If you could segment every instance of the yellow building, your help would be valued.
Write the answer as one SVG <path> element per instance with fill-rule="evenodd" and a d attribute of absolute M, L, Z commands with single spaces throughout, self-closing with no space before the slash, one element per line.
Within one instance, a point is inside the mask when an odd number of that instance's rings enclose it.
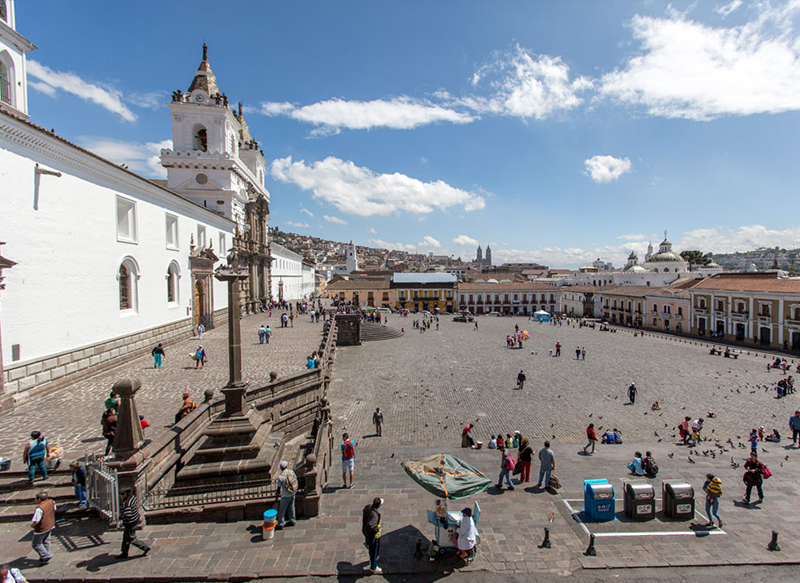
<path fill-rule="evenodd" d="M 455 275 L 447 273 L 394 273 L 391 285 L 392 290 L 395 295 L 395 308 L 407 310 L 411 312 L 428 311 L 432 313 L 441 312 L 453 312 L 455 301 L 455 288 L 457 280 Z"/>

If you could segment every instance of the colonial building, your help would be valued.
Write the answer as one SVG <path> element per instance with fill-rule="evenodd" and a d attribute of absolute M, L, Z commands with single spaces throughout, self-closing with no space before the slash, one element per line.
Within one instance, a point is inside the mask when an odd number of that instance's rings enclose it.
<path fill-rule="evenodd" d="M 692 334 L 706 336 L 712 331 L 726 339 L 778 348 L 800 349 L 800 279 L 790 279 L 781 271 L 754 273 L 726 273 L 704 279 L 689 289 L 692 305 Z"/>
<path fill-rule="evenodd" d="M 260 302 L 270 300 L 270 261 L 268 231 L 270 194 L 264 186 L 265 160 L 257 142 L 251 135 L 243 115 L 241 102 L 236 112 L 230 108 L 226 94 L 221 91 L 208 59 L 208 48 L 204 43 L 202 60 L 187 91 L 175 91 L 169 104 L 172 126 L 173 148 L 161 150 L 161 163 L 168 170 L 167 187 L 194 202 L 234 221 L 237 226 L 235 236 L 223 242 L 224 248 L 217 247 L 221 256 L 225 257 L 232 246 L 237 249 L 240 263 L 249 271 L 249 278 L 242 284 L 242 304 L 245 311 L 254 311 Z M 198 232 L 196 244 L 200 249 L 212 246 L 205 233 Z"/>
<path fill-rule="evenodd" d="M 654 289 L 646 294 L 647 315 L 643 320 L 643 327 L 666 332 L 685 333 L 689 332 L 691 327 L 691 295 L 687 287 L 696 283 L 693 279 L 682 284 Z"/>
<path fill-rule="evenodd" d="M 391 290 L 391 274 L 372 272 L 368 275 L 355 274 L 348 277 L 336 277 L 326 284 L 326 296 L 332 298 L 337 298 L 341 301 L 353 303 L 355 305 L 382 308 L 393 308 L 396 303 L 394 290 Z"/>
<path fill-rule="evenodd" d="M 603 318 L 611 323 L 639 327 L 643 326 L 646 316 L 647 294 L 653 292 L 654 288 L 647 286 L 608 286 L 602 290 L 603 302 Z"/>
<path fill-rule="evenodd" d="M 494 312 L 505 314 L 528 315 L 540 310 L 544 310 L 552 314 L 559 311 L 561 290 L 548 285 L 534 282 L 517 282 L 490 280 L 486 282 L 459 283 L 458 288 L 458 310 L 463 311 L 469 311 L 475 314 L 484 314 Z"/>
<path fill-rule="evenodd" d="M 272 241 L 270 247 L 272 259 L 272 286 L 271 295 L 278 301 L 282 300 L 293 301 L 309 298 L 314 292 L 313 268 L 305 264 L 302 256 Z"/>
<path fill-rule="evenodd" d="M 13 1 L 0 0 L 0 75 L 4 88 L 0 108 L 0 240 L 6 243 L 3 249 L 2 340 L 3 383 L 0 387 L 0 398 L 60 379 L 123 356 L 150 350 L 154 343 L 187 336 L 198 321 L 210 326 L 226 316 L 226 286 L 212 277 L 219 258 L 235 238 L 236 222 L 195 198 L 190 199 L 100 157 L 27 120 L 25 54 L 34 47 L 14 30 Z M 188 160 L 193 154 L 181 150 Z"/>
<path fill-rule="evenodd" d="M 456 276 L 448 273 L 395 273 L 392 277 L 391 289 L 396 293 L 395 307 L 413 312 L 421 311 L 440 312 L 454 312 L 455 298 Z"/>
<path fill-rule="evenodd" d="M 575 285 L 573 286 L 564 286 L 560 287 L 561 297 L 561 312 L 565 315 L 572 317 L 599 318 L 603 316 L 602 292 L 603 286 L 583 285 Z"/>

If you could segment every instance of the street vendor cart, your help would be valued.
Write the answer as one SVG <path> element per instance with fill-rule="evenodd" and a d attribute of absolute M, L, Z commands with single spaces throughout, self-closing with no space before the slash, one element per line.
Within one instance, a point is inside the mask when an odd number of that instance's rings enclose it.
<path fill-rule="evenodd" d="M 410 477 L 427 491 L 439 497 L 433 510 L 427 510 L 428 523 L 434 526 L 434 535 L 427 552 L 432 561 L 437 554 L 442 555 L 448 550 L 458 550 L 454 535 L 464 517 L 461 511 L 447 509 L 447 500 L 458 500 L 484 491 L 491 485 L 492 481 L 471 464 L 449 454 L 435 454 L 422 459 L 403 462 L 402 467 Z M 476 538 L 478 538 L 477 527 L 480 516 L 480 507 L 476 501 L 472 508 L 472 516 L 476 529 Z M 474 554 L 474 546 L 469 552 L 469 561 Z"/>

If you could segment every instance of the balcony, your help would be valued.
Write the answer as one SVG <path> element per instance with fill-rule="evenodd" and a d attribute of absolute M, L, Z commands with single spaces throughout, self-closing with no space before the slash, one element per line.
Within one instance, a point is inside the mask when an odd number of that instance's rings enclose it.
<path fill-rule="evenodd" d="M 670 318 L 672 317 L 670 313 L 666 312 L 663 312 L 658 315 L 663 318 Z"/>
<path fill-rule="evenodd" d="M 708 310 L 705 308 L 699 308 L 699 307 L 694 309 L 695 313 L 699 315 L 708 315 Z"/>
<path fill-rule="evenodd" d="M 725 311 L 723 310 L 715 310 L 714 313 L 715 316 L 720 317 L 725 317 Z"/>
<path fill-rule="evenodd" d="M 787 325 L 792 326 L 800 326 L 800 319 L 785 318 L 787 319 L 785 321 Z"/>

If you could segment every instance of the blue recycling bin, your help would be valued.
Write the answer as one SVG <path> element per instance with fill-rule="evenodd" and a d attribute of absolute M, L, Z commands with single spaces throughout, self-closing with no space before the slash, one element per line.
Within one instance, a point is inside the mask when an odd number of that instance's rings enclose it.
<path fill-rule="evenodd" d="M 584 508 L 583 513 L 587 519 L 595 521 L 606 521 L 615 519 L 615 494 L 613 486 L 606 479 L 584 480 Z"/>

